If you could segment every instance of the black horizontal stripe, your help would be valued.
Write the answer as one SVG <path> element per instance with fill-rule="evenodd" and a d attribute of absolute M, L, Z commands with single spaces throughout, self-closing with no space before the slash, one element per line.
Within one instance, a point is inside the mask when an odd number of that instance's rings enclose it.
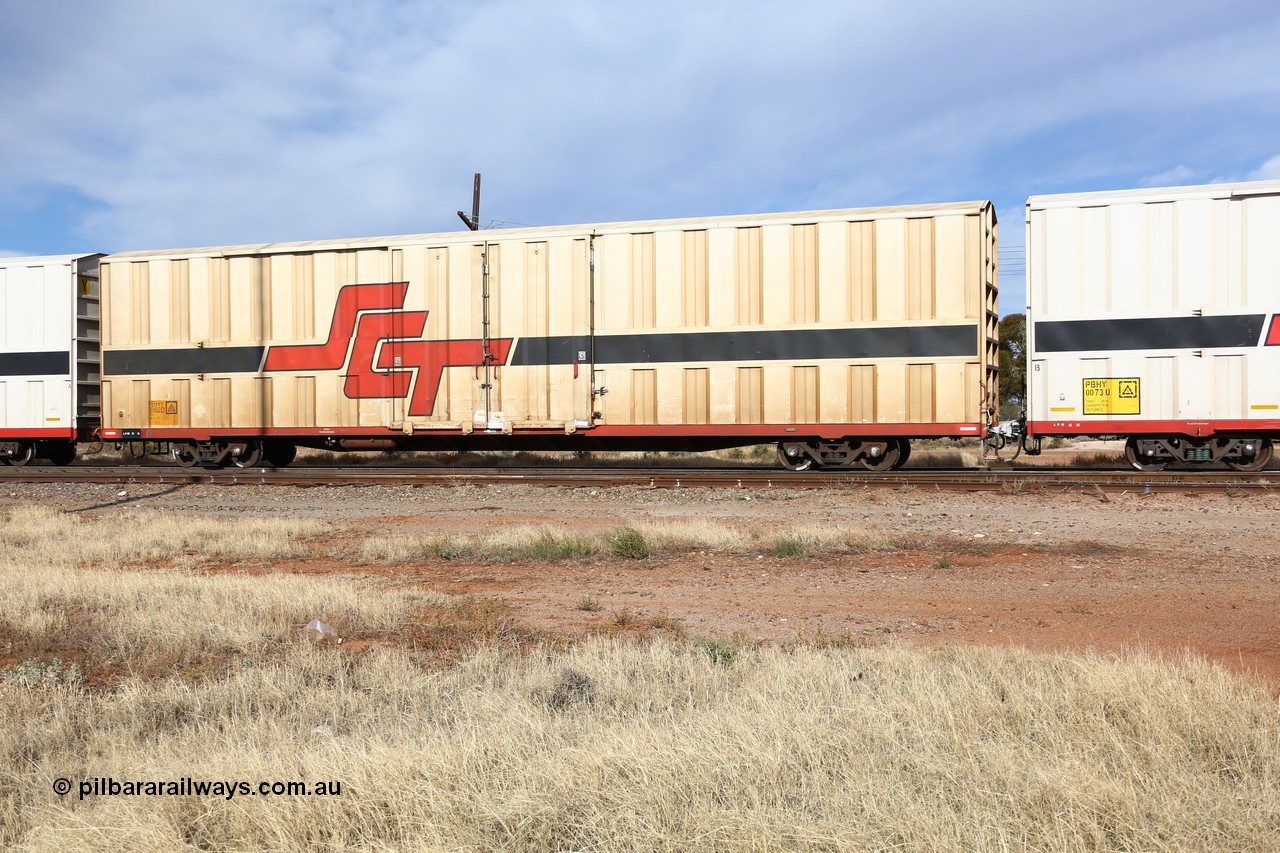
<path fill-rule="evenodd" d="M 964 325 L 710 332 L 654 332 L 638 334 L 602 334 L 595 337 L 595 364 L 664 363 L 845 359 L 932 358 L 977 356 L 977 324 Z M 591 341 L 587 335 L 573 336 L 527 337 L 518 340 L 509 363 L 514 366 L 560 364 L 577 361 L 584 351 L 590 359 Z"/>
<path fill-rule="evenodd" d="M 1257 346 L 1263 332 L 1266 316 L 1262 314 L 1192 317 L 1134 318 L 1095 320 L 1043 321 L 1034 323 L 1036 352 L 1049 352 L 1232 348 Z"/>
<path fill-rule="evenodd" d="M 0 376 L 68 375 L 70 365 L 70 354 L 66 351 L 54 351 L 50 352 L 20 352 L 0 353 Z"/>
<path fill-rule="evenodd" d="M 808 361 L 822 359 L 864 359 L 964 357 L 977 355 L 977 325 L 966 325 L 714 332 L 675 332 L 598 335 L 595 340 L 596 364 L 716 362 L 721 361 Z M 255 373 L 261 370 L 266 346 L 113 350 L 103 352 L 105 376 L 213 373 Z M 579 353 L 592 354 L 589 336 L 550 336 L 519 339 L 508 363 L 514 366 L 565 364 L 578 360 Z"/>
<path fill-rule="evenodd" d="M 266 346 L 252 346 L 197 348 L 189 346 L 180 348 L 124 350 L 111 350 L 103 352 L 103 373 L 108 376 L 129 375 L 151 375 L 217 373 L 252 373 L 261 371 Z"/>

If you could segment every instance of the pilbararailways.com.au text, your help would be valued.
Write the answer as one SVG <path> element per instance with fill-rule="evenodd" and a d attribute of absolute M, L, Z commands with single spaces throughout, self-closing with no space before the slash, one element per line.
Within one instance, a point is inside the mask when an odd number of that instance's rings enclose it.
<path fill-rule="evenodd" d="M 88 797 L 113 796 L 214 796 L 229 800 L 236 797 L 255 796 L 342 796 L 342 782 L 337 780 L 328 780 L 311 782 L 297 781 L 265 781 L 253 782 L 237 780 L 196 780 L 186 776 L 176 780 L 140 780 L 132 779 L 120 781 L 112 777 L 94 777 L 81 780 L 76 785 L 80 801 Z M 70 779 L 61 777 L 53 781 L 53 790 L 60 797 L 71 792 L 73 785 Z"/>

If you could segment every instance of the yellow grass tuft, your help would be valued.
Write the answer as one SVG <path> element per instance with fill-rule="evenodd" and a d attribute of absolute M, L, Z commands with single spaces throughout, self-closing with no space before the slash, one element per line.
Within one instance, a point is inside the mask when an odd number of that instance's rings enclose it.
<path fill-rule="evenodd" d="M 257 654 L 296 635 L 306 622 L 318 617 L 348 635 L 380 635 L 403 628 L 408 612 L 445 598 L 406 590 L 369 597 L 371 582 L 281 575 L 262 577 L 197 574 L 199 564 L 209 559 L 254 561 L 296 557 L 307 553 L 299 538 L 326 531 L 327 526 L 308 521 L 189 518 L 150 512 L 131 512 L 106 520 L 89 520 L 33 507 L 10 512 L 0 531 L 0 601 L 0 654 L 17 659 L 75 655 L 80 663 L 104 665 L 113 672 L 187 671 L 213 659 Z M 144 571 L 128 570 L 143 565 L 152 566 Z"/>
<path fill-rule="evenodd" d="M 452 534 L 377 536 L 366 538 L 353 548 L 353 558 L 363 564 L 407 564 L 430 559 L 472 559 L 485 561 L 552 560 L 598 557 L 668 556 L 696 551 L 710 551 L 734 554 L 753 554 L 768 550 L 780 556 L 794 556 L 912 550 L 947 545 L 973 547 L 967 540 L 928 534 L 900 534 L 856 528 L 824 526 L 789 528 L 775 534 L 759 527 L 739 526 L 710 521 L 643 521 L 602 533 L 585 534 L 548 525 L 520 526 L 485 534 L 470 535 Z M 620 548 L 620 536 L 626 539 L 630 547 Z"/>
<path fill-rule="evenodd" d="M 8 719 L 31 721 L 0 734 L 0 842 L 4 847 L 154 849 L 382 849 L 627 850 L 905 848 L 924 849 L 1274 849 L 1280 841 L 1280 732 L 1274 699 L 1199 661 L 1040 655 L 1002 650 L 746 648 L 718 661 L 698 645 L 671 642 L 627 643 L 596 639 L 574 649 L 531 655 L 483 649 L 446 672 L 424 671 L 401 651 L 373 654 L 354 662 L 336 650 L 296 646 L 283 661 L 240 668 L 219 681 L 195 687 L 177 681 L 127 685 L 107 695 L 0 687 L 0 708 Z M 56 797 L 48 785 L 58 778 L 339 781 L 339 797 L 205 798 Z"/>
<path fill-rule="evenodd" d="M 316 521 L 258 517 L 215 519 L 146 510 L 128 510 L 99 518 L 84 518 L 35 506 L 24 506 L 0 514 L 0 559 L 19 561 L 32 560 L 55 565 L 80 565 L 170 561 L 176 564 L 190 564 L 206 560 L 243 561 L 273 560 L 304 555 L 306 551 L 300 540 L 328 532 L 331 525 Z"/>

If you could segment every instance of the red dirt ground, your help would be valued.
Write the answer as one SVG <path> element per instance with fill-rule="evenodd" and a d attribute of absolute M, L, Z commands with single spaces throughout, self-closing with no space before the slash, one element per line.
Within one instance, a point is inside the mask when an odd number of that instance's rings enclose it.
<path fill-rule="evenodd" d="M 619 625 L 678 627 L 692 636 L 770 640 L 819 637 L 873 641 L 894 637 L 916 644 L 946 643 L 1016 645 L 1040 650 L 1085 649 L 1116 651 L 1131 649 L 1176 653 L 1189 649 L 1236 669 L 1280 683 L 1280 622 L 1274 573 L 1222 567 L 1192 558 L 1173 568 L 1138 551 L 1084 555 L 1006 546 L 981 553 L 921 551 L 811 558 L 744 557 L 702 552 L 661 559 L 491 563 L 433 560 L 410 566 L 372 567 L 336 562 L 278 565 L 269 571 L 371 573 L 437 592 L 501 600 L 523 627 L 544 633 L 579 635 Z"/>
<path fill-rule="evenodd" d="M 45 486 L 35 496 L 13 487 L 0 497 L 0 507 L 36 501 L 94 515 L 121 513 L 126 506 L 212 516 L 252 513 L 331 519 L 338 530 L 319 550 L 347 554 L 366 536 L 474 535 L 521 524 L 547 524 L 561 531 L 600 533 L 624 524 L 700 520 L 760 534 L 759 553 L 693 552 L 638 561 L 618 558 L 507 562 L 423 559 L 408 565 L 368 566 L 337 558 L 274 565 L 211 567 L 210 571 L 370 574 L 441 593 L 501 601 L 505 617 L 530 631 L 572 636 L 600 630 L 678 630 L 690 636 L 752 641 L 808 638 L 884 642 L 1020 645 L 1035 649 L 1147 650 L 1175 654 L 1187 650 L 1280 684 L 1280 495 L 1268 491 L 1204 494 L 969 493 L 922 490 L 553 489 L 524 486 L 283 488 L 250 486 L 130 487 L 127 496 Z M 813 526 L 854 528 L 918 537 L 919 548 L 812 557 L 775 558 L 767 546 L 774 536 Z"/>

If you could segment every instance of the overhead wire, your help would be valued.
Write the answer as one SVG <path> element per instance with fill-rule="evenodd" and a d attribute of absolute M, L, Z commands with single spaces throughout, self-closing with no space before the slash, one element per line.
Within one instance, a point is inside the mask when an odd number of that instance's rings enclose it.
<path fill-rule="evenodd" d="M 522 223 L 497 219 L 488 219 L 482 227 L 484 229 L 492 229 L 510 226 L 519 227 L 537 227 L 526 223 Z"/>
<path fill-rule="evenodd" d="M 997 259 L 999 272 L 1006 275 L 1026 275 L 1026 262 L 1025 245 L 1015 244 L 1005 244 L 998 247 Z"/>

